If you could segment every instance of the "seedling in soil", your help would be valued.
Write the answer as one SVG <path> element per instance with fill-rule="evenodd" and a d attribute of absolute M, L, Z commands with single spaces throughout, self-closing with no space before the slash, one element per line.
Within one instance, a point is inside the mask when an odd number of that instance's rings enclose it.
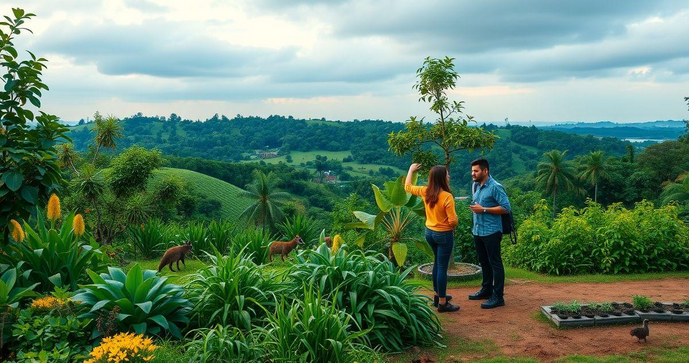
<path fill-rule="evenodd" d="M 633 304 L 635 309 L 643 311 L 649 310 L 654 305 L 652 300 L 646 296 L 634 295 L 633 298 Z"/>
<path fill-rule="evenodd" d="M 612 312 L 614 310 L 611 302 L 603 302 L 598 306 L 598 310 L 599 312 L 608 313 Z"/>

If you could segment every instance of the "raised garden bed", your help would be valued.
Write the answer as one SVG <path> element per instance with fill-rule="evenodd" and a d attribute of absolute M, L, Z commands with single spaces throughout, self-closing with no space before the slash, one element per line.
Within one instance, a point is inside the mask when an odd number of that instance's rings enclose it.
<path fill-rule="evenodd" d="M 581 305 L 574 301 L 569 304 L 558 304 L 551 306 L 541 306 L 541 312 L 559 327 L 574 327 L 597 326 L 616 324 L 624 324 L 639 323 L 646 319 L 653 321 L 664 321 L 689 322 L 689 304 L 683 303 L 670 303 L 656 302 L 642 309 L 636 309 L 633 304 L 625 302 L 618 302 L 588 305 Z"/>

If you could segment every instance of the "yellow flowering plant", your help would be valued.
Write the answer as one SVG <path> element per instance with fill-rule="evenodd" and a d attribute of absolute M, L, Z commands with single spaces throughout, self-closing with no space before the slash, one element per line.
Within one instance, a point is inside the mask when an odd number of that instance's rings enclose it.
<path fill-rule="evenodd" d="M 125 333 L 119 333 L 111 337 L 104 338 L 99 346 L 95 347 L 90 354 L 90 359 L 86 360 L 85 363 L 127 362 L 135 363 L 140 362 L 147 362 L 152 360 L 155 356 L 155 351 L 158 347 L 153 342 L 150 338 L 145 338 L 143 334 Z"/>
<path fill-rule="evenodd" d="M 66 216 L 56 230 L 53 221 L 46 221 L 42 213 L 37 213 L 35 229 L 25 223 L 23 227 L 24 238 L 22 243 L 12 243 L 0 246 L 0 264 L 15 266 L 23 260 L 26 268 L 32 270 L 29 281 L 39 283 L 38 292 L 50 292 L 55 287 L 68 287 L 73 291 L 78 290 L 78 283 L 88 283 L 87 268 L 100 273 L 105 270 L 104 260 L 98 244 L 85 230 L 82 217 L 73 213 Z M 54 209 L 49 215 L 56 217 Z"/>

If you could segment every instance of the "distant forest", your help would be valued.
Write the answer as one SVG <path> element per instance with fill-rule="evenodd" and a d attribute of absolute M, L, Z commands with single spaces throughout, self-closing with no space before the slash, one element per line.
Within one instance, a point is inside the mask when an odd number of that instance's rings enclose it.
<path fill-rule="evenodd" d="M 164 154 L 180 157 L 196 157 L 225 161 L 244 161 L 256 150 L 280 149 L 281 154 L 297 151 L 350 151 L 354 161 L 364 164 L 378 164 L 406 168 L 411 161 L 409 157 L 398 157 L 388 151 L 387 136 L 390 132 L 402 130 L 404 123 L 369 120 L 345 122 L 295 119 L 291 117 L 271 116 L 266 118 L 237 116 L 231 119 L 217 115 L 202 122 L 185 120 L 174 114 L 169 117 L 149 117 L 139 114 L 123 119 L 124 137 L 119 143 L 121 149 L 134 145 L 160 149 Z M 625 152 L 627 143 L 615 138 L 599 138 L 556 131 L 539 129 L 535 127 L 484 125 L 486 129 L 495 131 L 500 137 L 491 151 L 486 151 L 485 155 L 492 163 L 496 175 L 505 178 L 534 170 L 543 153 L 552 149 L 569 150 L 569 156 L 573 157 L 595 150 L 600 150 L 611 156 L 622 156 Z M 70 135 L 77 151 L 84 151 L 92 139 L 91 123 L 72 127 Z M 458 154 L 454 165 L 467 165 L 472 160 L 482 155 L 478 152 Z M 458 177 L 467 178 L 466 168 L 461 169 L 465 172 L 453 171 Z"/>

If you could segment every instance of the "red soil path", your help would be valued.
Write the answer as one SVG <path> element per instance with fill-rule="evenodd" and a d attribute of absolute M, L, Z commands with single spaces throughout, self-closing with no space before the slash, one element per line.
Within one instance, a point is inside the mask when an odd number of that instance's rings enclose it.
<path fill-rule="evenodd" d="M 628 333 L 634 326 L 628 325 L 557 330 L 543 321 L 537 321 L 534 317 L 543 305 L 550 305 L 558 301 L 569 301 L 575 299 L 580 302 L 631 301 L 632 295 L 645 295 L 656 301 L 681 302 L 689 299 L 689 279 L 677 278 L 669 278 L 657 280 L 609 283 L 582 283 L 548 284 L 511 280 L 505 291 L 506 306 L 490 310 L 480 309 L 480 301 L 468 301 L 467 295 L 476 291 L 477 287 L 451 289 L 447 292 L 454 297 L 452 302 L 460 304 L 461 310 L 456 313 L 442 314 L 441 319 L 448 341 L 452 342 L 452 337 L 460 337 L 465 340 L 474 341 L 493 340 L 499 351 L 477 356 L 458 356 L 446 357 L 445 361 L 461 361 L 495 356 L 530 357 L 546 362 L 551 362 L 563 356 L 575 354 L 600 356 L 630 353 L 651 347 L 671 348 L 689 345 L 689 323 L 669 323 L 653 322 L 649 323 L 650 335 L 647 343 L 640 343 Z"/>

